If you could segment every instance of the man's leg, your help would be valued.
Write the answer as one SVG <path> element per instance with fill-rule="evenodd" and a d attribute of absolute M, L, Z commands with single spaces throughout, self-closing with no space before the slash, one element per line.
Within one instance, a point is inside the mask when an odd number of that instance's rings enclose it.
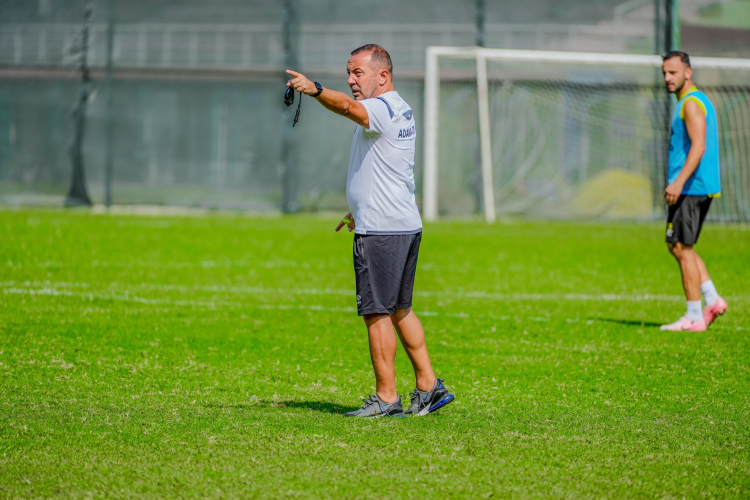
<path fill-rule="evenodd" d="M 431 391 L 436 379 L 431 364 L 428 351 L 426 345 L 424 329 L 415 313 L 410 308 L 395 311 L 397 312 L 391 316 L 392 325 L 394 326 L 412 364 L 415 374 L 417 388 L 423 391 Z"/>
<path fill-rule="evenodd" d="M 683 286 L 687 300 L 686 314 L 674 323 L 662 325 L 661 330 L 674 331 L 705 331 L 706 325 L 701 307 L 700 288 L 700 272 L 695 253 L 691 245 L 685 245 L 679 242 L 673 243 L 669 242 L 668 245 L 669 250 L 679 263 L 682 277 Z"/>
<path fill-rule="evenodd" d="M 700 289 L 705 301 L 706 306 L 712 306 L 721 298 L 718 294 L 705 265 L 699 254 L 695 253 L 697 263 L 700 273 Z"/>
<path fill-rule="evenodd" d="M 692 302 L 701 300 L 700 290 L 701 278 L 701 271 L 698 262 L 697 254 L 694 251 L 692 246 L 688 246 L 678 243 L 668 243 L 669 250 L 679 263 L 682 277 L 683 286 L 687 300 Z"/>
<path fill-rule="evenodd" d="M 686 314 L 674 323 L 661 326 L 661 330 L 674 331 L 705 331 L 708 324 L 701 306 L 701 284 L 708 275 L 704 265 L 693 249 L 693 245 L 697 242 L 711 199 L 706 197 L 687 195 L 681 195 L 675 204 L 670 206 L 668 212 L 666 237 L 668 249 L 677 261 L 680 267 L 684 291 L 687 299 Z"/>
<path fill-rule="evenodd" d="M 693 252 L 695 256 L 697 265 L 698 265 L 700 276 L 700 283 L 702 284 L 711 279 L 707 270 L 705 264 L 702 259 L 697 253 L 698 252 Z"/>
<path fill-rule="evenodd" d="M 707 326 L 713 323 L 716 319 L 727 311 L 728 307 L 727 303 L 718 293 L 709 275 L 705 265 L 699 255 L 696 252 L 695 255 L 700 272 L 700 290 L 703 295 L 705 303 L 705 307 L 703 311 L 703 316 Z"/>
<path fill-rule="evenodd" d="M 376 394 L 383 402 L 392 403 L 398 398 L 395 379 L 395 359 L 397 347 L 397 342 L 390 316 L 386 314 L 371 314 L 363 317 L 368 330 L 370 351 L 371 357 L 376 379 Z"/>

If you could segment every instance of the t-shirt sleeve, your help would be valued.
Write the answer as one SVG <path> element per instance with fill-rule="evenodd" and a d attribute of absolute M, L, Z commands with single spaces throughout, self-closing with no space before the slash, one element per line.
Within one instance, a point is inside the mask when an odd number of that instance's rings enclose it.
<path fill-rule="evenodd" d="M 369 127 L 364 132 L 382 134 L 389 128 L 392 119 L 393 113 L 392 109 L 385 99 L 379 98 L 373 98 L 360 101 L 367 111 L 369 120 Z"/>

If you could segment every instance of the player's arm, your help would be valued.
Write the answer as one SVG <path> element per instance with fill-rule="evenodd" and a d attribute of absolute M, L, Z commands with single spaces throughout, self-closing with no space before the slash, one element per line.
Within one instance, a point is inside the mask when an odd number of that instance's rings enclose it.
<path fill-rule="evenodd" d="M 665 190 L 665 198 L 668 205 L 673 205 L 681 195 L 684 185 L 697 169 L 705 149 L 706 121 L 703 110 L 699 104 L 691 99 L 684 103 L 684 119 L 688 135 L 691 141 L 691 146 L 683 167 L 678 176 Z"/>
<path fill-rule="evenodd" d="M 369 118 L 365 107 L 360 103 L 344 93 L 324 88 L 321 94 L 316 98 L 323 106 L 332 111 L 345 117 L 366 128 L 369 128 Z M 287 82 L 287 87 L 291 87 L 308 95 L 312 95 L 317 94 L 318 90 L 314 83 L 301 74 L 290 69 L 285 72 L 295 78 Z"/>

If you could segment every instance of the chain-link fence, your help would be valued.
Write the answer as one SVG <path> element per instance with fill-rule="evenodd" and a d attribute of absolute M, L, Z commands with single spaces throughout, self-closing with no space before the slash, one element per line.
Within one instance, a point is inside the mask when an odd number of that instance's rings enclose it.
<path fill-rule="evenodd" d="M 289 63 L 329 88 L 347 91 L 345 65 L 351 50 L 366 43 L 380 43 L 393 55 L 395 87 L 412 106 L 420 127 L 423 110 L 425 48 L 431 45 L 468 46 L 480 43 L 489 47 L 637 53 L 654 53 L 663 42 L 664 0 L 604 0 L 594 3 L 581 0 L 545 0 L 532 3 L 440 0 L 413 2 L 344 0 L 233 0 L 197 1 L 98 0 L 90 3 L 92 15 L 86 52 L 92 83 L 87 105 L 82 155 L 86 183 L 93 202 L 103 202 L 108 185 L 113 203 L 144 203 L 253 209 L 346 209 L 344 189 L 353 124 L 323 109 L 311 99 L 304 98 L 299 125 L 291 129 L 294 110 L 283 107 L 284 70 Z M 79 98 L 84 0 L 4 1 L 0 17 L 0 204 L 62 204 L 71 182 L 70 146 L 76 133 L 71 111 Z M 697 20 L 712 2 L 683 0 L 682 17 Z M 420 188 L 423 156 L 419 139 L 415 170 Z M 682 28 L 685 48 L 703 54 L 701 47 L 690 48 L 688 23 Z M 729 45 L 726 55 L 742 55 L 742 44 Z M 720 55 L 712 44 L 704 44 L 711 55 Z"/>

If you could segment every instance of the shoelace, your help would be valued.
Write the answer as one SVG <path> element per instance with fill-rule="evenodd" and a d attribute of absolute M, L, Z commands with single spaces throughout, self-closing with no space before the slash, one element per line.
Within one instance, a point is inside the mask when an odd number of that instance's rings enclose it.
<path fill-rule="evenodd" d="M 365 403 L 364 404 L 361 409 L 364 409 L 368 407 L 373 404 L 377 404 L 379 402 L 378 401 L 375 395 L 370 395 L 368 399 L 363 399 L 361 400 Z"/>
<path fill-rule="evenodd" d="M 412 404 L 413 404 L 415 398 L 419 398 L 419 404 L 423 403 L 420 391 L 416 387 L 415 390 L 410 393 L 410 396 Z M 443 385 L 444 381 L 444 379 L 440 378 L 435 379 L 440 383 L 441 387 Z"/>
<path fill-rule="evenodd" d="M 415 390 L 410 393 L 411 402 L 413 405 L 415 398 L 418 398 L 421 403 L 421 395 L 418 389 L 416 387 Z"/>

